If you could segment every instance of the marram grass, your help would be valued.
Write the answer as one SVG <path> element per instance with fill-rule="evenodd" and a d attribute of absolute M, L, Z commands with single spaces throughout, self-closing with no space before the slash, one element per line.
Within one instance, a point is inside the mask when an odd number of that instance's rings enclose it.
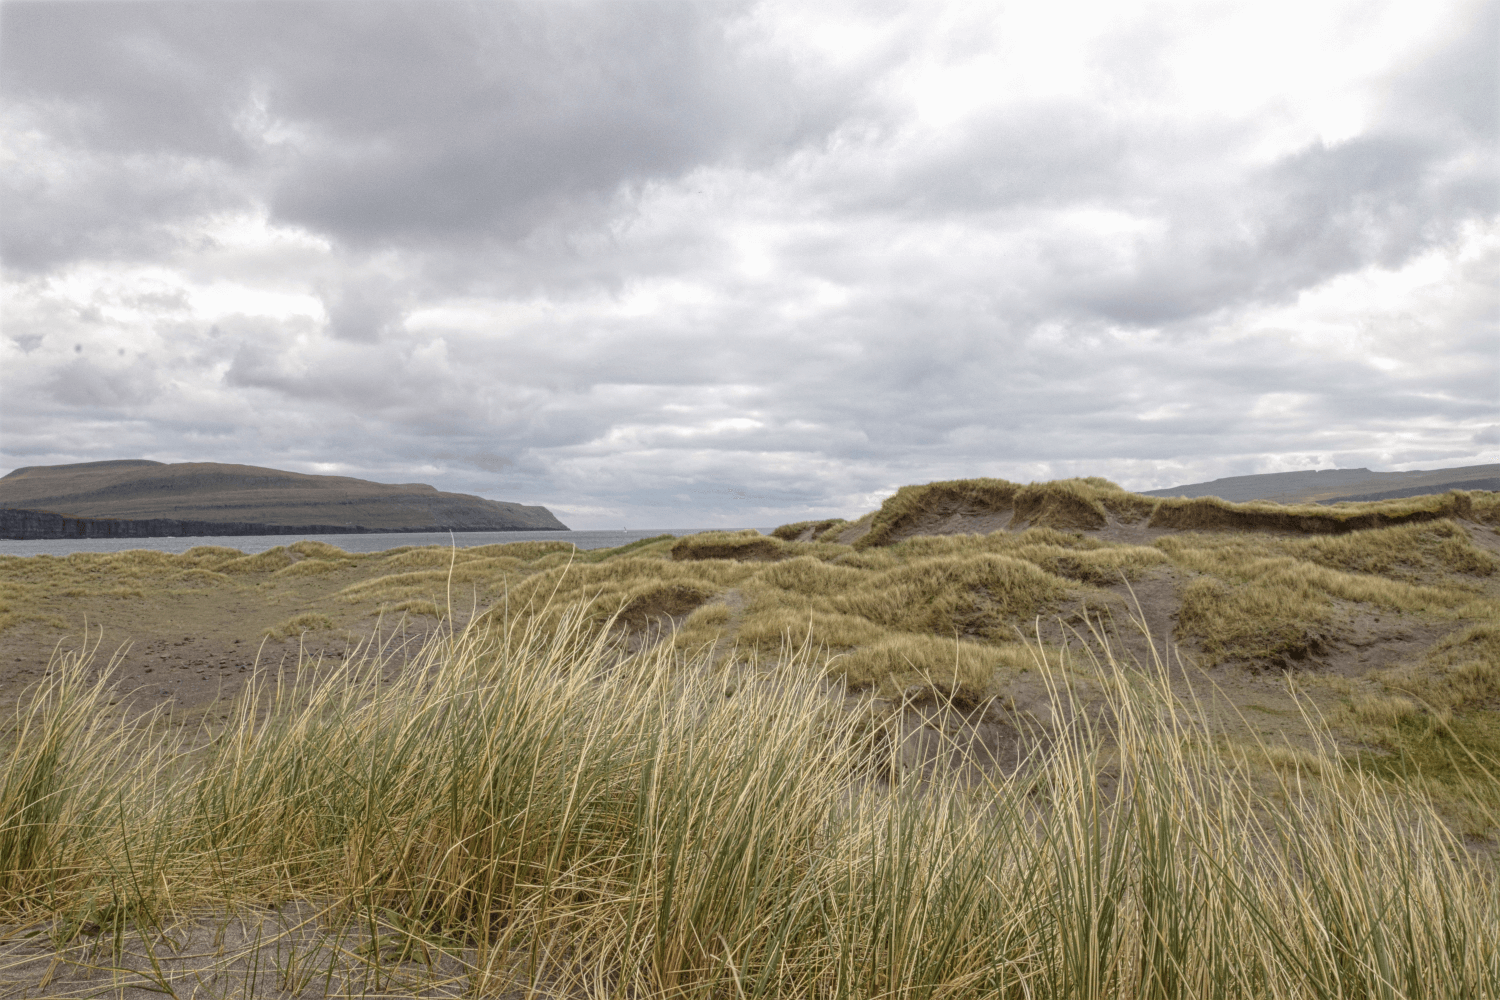
<path fill-rule="evenodd" d="M 44 929 L 60 949 L 89 934 L 116 942 L 98 962 L 122 964 L 133 934 L 154 958 L 136 977 L 182 997 L 213 981 L 217 995 L 252 995 L 253 979 L 172 978 L 170 923 L 268 904 L 315 904 L 322 925 L 370 945 L 341 951 L 346 966 L 445 956 L 447 987 L 467 994 L 625 997 L 1398 998 L 1500 997 L 1500 885 L 1493 858 L 1470 852 L 1418 796 L 1403 797 L 1325 752 L 1269 748 L 1260 762 L 1233 751 L 1168 691 L 1165 666 L 1035 653 L 1065 722 L 1036 723 L 1030 755 L 1014 773 L 949 766 L 947 753 L 923 762 L 902 749 L 900 721 L 851 706 L 807 647 L 729 674 L 661 645 L 629 655 L 577 607 L 545 630 L 500 618 L 431 646 L 424 661 L 390 681 L 376 650 L 293 690 L 265 676 L 220 729 L 190 737 L 153 715 L 112 723 L 103 682 L 85 682 L 85 657 L 63 658 L 12 721 L 0 783 L 0 914 L 10 930 Z M 316 976 L 278 951 L 277 972 L 303 995 L 350 991 L 347 980 Z"/>

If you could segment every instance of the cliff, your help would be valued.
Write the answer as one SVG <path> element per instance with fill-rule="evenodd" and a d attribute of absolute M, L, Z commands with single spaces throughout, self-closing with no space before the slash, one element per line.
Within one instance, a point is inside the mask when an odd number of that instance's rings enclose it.
<path fill-rule="evenodd" d="M 165 464 L 140 460 L 20 468 L 0 479 L 0 507 L 11 509 L 0 522 L 7 537 L 148 537 L 160 535 L 447 531 L 569 530 L 545 508 L 439 491 L 427 484 L 383 484 L 347 477 L 311 475 L 257 467 L 214 463 Z"/>
<path fill-rule="evenodd" d="M 48 511 L 2 508 L 0 512 L 0 538 L 15 539 L 178 537 L 301 534 L 362 533 L 368 529 L 343 525 L 324 525 L 288 526 L 238 522 L 212 522 L 157 519 L 136 520 L 75 517 Z"/>

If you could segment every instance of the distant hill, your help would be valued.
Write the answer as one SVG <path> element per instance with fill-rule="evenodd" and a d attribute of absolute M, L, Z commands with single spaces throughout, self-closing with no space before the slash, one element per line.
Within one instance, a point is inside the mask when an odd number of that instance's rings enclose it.
<path fill-rule="evenodd" d="M 477 496 L 442 492 L 427 484 L 385 484 L 348 477 L 311 475 L 252 466 L 215 463 L 163 463 L 146 460 L 120 460 L 17 469 L 0 479 L 0 507 L 40 511 L 90 518 L 255 524 L 284 528 L 310 526 L 379 531 L 476 530 L 569 530 L 544 507 L 489 500 Z"/>
<path fill-rule="evenodd" d="M 1284 503 L 1363 501 L 1398 498 L 1445 492 L 1453 489 L 1500 491 L 1500 463 L 1435 470 L 1415 470 L 1404 472 L 1373 472 L 1366 468 L 1313 470 L 1222 478 L 1212 481 L 1143 492 L 1146 496 L 1185 497 L 1216 496 L 1227 501 L 1272 500 Z"/>

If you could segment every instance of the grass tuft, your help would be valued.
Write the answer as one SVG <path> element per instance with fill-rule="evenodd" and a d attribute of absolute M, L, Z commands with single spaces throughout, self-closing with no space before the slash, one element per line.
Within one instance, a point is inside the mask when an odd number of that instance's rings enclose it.
<path fill-rule="evenodd" d="M 850 523 L 842 518 L 802 521 L 779 526 L 772 531 L 772 536 L 785 541 L 814 541 L 829 533 L 846 526 Z"/>
<path fill-rule="evenodd" d="M 336 627 L 334 622 L 326 614 L 308 612 L 296 615 L 267 630 L 266 635 L 273 638 L 286 637 L 295 637 L 310 631 L 330 630 Z"/>

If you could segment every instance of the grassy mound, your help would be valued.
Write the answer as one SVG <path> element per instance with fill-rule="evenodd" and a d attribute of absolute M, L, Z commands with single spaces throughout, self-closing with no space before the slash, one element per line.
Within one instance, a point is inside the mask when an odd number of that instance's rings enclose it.
<path fill-rule="evenodd" d="M 780 526 L 773 530 L 772 536 L 785 541 L 809 541 L 818 540 L 830 532 L 845 527 L 849 522 L 841 518 L 797 522 Z"/>
<path fill-rule="evenodd" d="M 998 479 L 975 479 L 937 482 L 900 488 L 874 514 L 868 531 L 853 543 L 862 548 L 882 546 L 922 532 L 923 527 L 955 514 L 1009 518 L 1006 528 L 1047 527 L 1065 530 L 1097 531 L 1112 521 L 1178 531 L 1272 531 L 1300 534 L 1331 534 L 1454 518 L 1485 524 L 1500 523 L 1500 494 L 1477 491 L 1359 503 L 1289 506 L 1268 502 L 1232 503 L 1213 497 L 1162 499 L 1129 493 L 1106 479 L 1092 477 L 1021 485 Z M 784 528 L 799 531 L 816 522 L 801 522 Z M 776 537 L 791 539 L 788 535 L 778 528 Z"/>
<path fill-rule="evenodd" d="M 1482 492 L 1470 493 L 1454 491 L 1449 494 L 1327 506 L 1315 505 L 1285 506 L 1268 502 L 1229 503 L 1214 497 L 1160 500 L 1147 523 L 1152 527 L 1180 530 L 1267 530 L 1304 534 L 1332 534 L 1455 518 L 1493 524 L 1500 515 L 1500 495 Z"/>

